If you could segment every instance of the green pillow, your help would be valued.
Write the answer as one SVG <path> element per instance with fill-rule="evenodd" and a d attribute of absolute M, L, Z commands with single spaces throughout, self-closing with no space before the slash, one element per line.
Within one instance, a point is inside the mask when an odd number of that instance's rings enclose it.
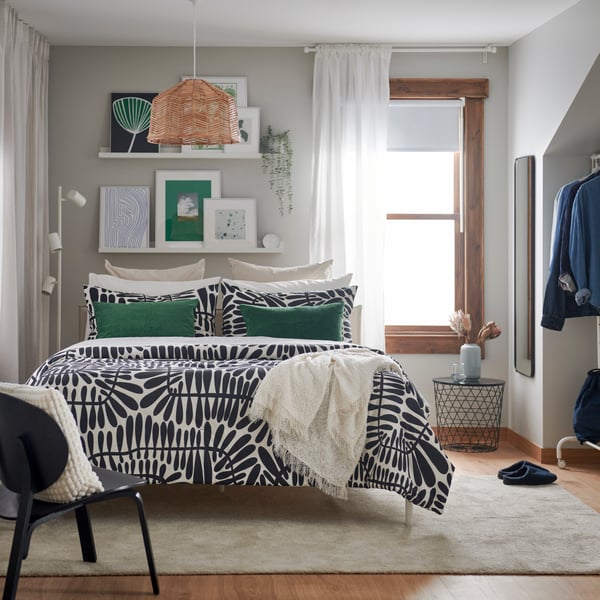
<path fill-rule="evenodd" d="M 119 303 L 93 302 L 94 311 L 99 338 L 126 337 L 145 337 L 183 336 L 190 337 L 195 336 L 194 321 L 194 312 L 198 305 L 198 300 L 177 300 L 179 301 Z"/>
<path fill-rule="evenodd" d="M 343 318 L 344 302 L 335 302 L 320 305 L 285 307 L 267 307 L 240 303 L 239 308 L 244 319 L 248 336 L 266 336 L 282 338 L 317 339 L 324 340 L 343 341 Z"/>

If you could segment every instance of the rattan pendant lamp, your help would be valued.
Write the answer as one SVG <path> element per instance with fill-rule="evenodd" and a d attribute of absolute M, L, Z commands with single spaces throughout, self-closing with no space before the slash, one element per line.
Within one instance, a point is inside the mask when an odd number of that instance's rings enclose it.
<path fill-rule="evenodd" d="M 193 79 L 186 79 L 156 96 L 152 102 L 149 132 L 147 138 L 149 143 L 177 145 L 229 144 L 241 142 L 236 102 L 232 96 L 203 80 L 196 78 L 196 38 L 197 0 L 190 0 L 194 6 Z"/>

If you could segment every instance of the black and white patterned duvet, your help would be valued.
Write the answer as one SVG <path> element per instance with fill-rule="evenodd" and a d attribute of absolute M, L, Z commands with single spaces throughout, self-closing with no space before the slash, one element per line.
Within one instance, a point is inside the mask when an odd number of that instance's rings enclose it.
<path fill-rule="evenodd" d="M 170 339 L 164 342 L 114 339 L 111 345 L 84 343 L 74 345 L 53 355 L 35 371 L 27 383 L 54 387 L 62 392 L 70 405 L 80 429 L 85 451 L 95 465 L 144 476 L 151 483 L 178 483 L 264 485 L 305 485 L 303 478 L 285 467 L 273 450 L 269 428 L 263 421 L 250 422 L 247 415 L 255 391 L 267 371 L 280 361 L 299 353 L 352 347 L 352 344 L 331 342 L 269 342 L 237 337 L 235 345 L 225 338 L 195 339 L 193 343 Z M 417 505 L 440 514 L 443 510 L 452 480 L 453 467 L 441 449 L 428 421 L 429 407 L 406 376 L 384 371 L 376 374 L 368 409 L 366 445 L 360 461 L 348 483 L 349 487 L 380 488 L 396 492 Z"/>

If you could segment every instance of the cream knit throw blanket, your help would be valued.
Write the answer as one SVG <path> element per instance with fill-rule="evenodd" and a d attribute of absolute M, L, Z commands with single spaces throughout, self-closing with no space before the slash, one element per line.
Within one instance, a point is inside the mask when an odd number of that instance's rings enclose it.
<path fill-rule="evenodd" d="M 385 369 L 403 374 L 402 368 L 390 357 L 362 347 L 302 354 L 283 361 L 269 371 L 257 389 L 248 416 L 253 420 L 262 419 L 269 424 L 273 436 L 274 450 L 291 469 L 307 477 L 311 483 L 326 493 L 342 498 L 347 498 L 347 482 L 354 471 L 364 448 L 368 402 L 372 391 L 374 373 Z"/>

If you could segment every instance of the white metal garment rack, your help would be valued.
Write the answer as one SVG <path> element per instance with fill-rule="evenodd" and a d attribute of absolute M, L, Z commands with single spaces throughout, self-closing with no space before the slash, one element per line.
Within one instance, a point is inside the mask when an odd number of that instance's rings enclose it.
<path fill-rule="evenodd" d="M 580 443 L 575 435 L 562 437 L 557 444 L 556 451 L 557 464 L 559 468 L 564 469 L 566 466 L 566 462 L 562 457 L 562 448 L 564 444 L 575 443 Z M 600 369 L 600 317 L 596 317 L 597 354 L 597 363 Z M 583 444 L 596 450 L 600 451 L 600 446 L 592 442 L 584 441 Z"/>
<path fill-rule="evenodd" d="M 571 443 L 578 443 L 578 438 L 574 435 L 562 437 L 557 444 L 556 451 L 557 464 L 559 468 L 564 469 L 566 466 L 566 462 L 562 457 L 562 449 L 563 445 Z M 596 317 L 596 334 L 597 356 L 597 365 L 600 369 L 600 317 Z M 600 169 L 600 153 L 596 153 L 591 156 L 591 165 L 592 171 Z M 583 444 L 596 450 L 600 451 L 600 445 L 588 441 L 584 441 Z"/>

